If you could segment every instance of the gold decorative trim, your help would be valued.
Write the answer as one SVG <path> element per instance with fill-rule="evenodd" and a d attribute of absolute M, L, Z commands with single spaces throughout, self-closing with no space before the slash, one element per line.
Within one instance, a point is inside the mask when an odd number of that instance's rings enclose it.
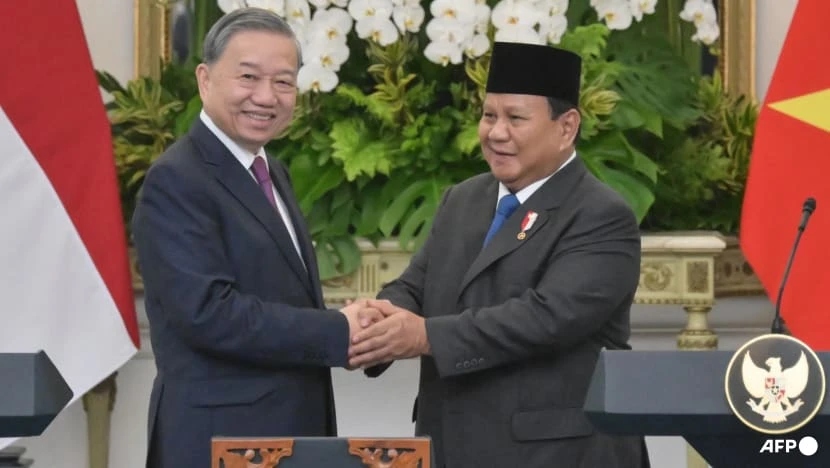
<path fill-rule="evenodd" d="M 719 1 L 720 10 L 721 42 L 722 54 L 719 64 L 725 87 L 729 92 L 747 95 L 754 101 L 756 97 L 756 82 L 755 78 L 756 56 L 756 0 L 723 0 Z"/>
<path fill-rule="evenodd" d="M 690 293 L 707 293 L 710 291 L 709 284 L 709 262 L 703 261 L 696 261 L 687 263 L 687 288 Z"/>
<path fill-rule="evenodd" d="M 170 41 L 167 33 L 169 21 L 169 6 L 166 0 L 134 0 L 134 72 L 136 77 L 143 76 L 159 77 L 161 71 L 160 66 L 161 62 L 170 59 Z"/>
<path fill-rule="evenodd" d="M 715 292 L 715 297 L 749 296 L 754 295 L 766 295 L 763 286 L 744 256 L 741 250 L 738 238 L 734 236 L 725 236 L 724 240 L 728 246 L 720 255 L 715 258 L 714 276 Z"/>
<path fill-rule="evenodd" d="M 713 299 L 693 299 L 672 297 L 660 298 L 640 297 L 639 295 L 635 297 L 634 303 L 642 305 L 673 305 L 706 306 L 711 306 L 715 303 Z"/>
<path fill-rule="evenodd" d="M 667 264 L 660 262 L 645 262 L 641 264 L 641 280 L 640 284 L 646 289 L 650 291 L 663 291 L 668 287 L 672 280 L 673 274 L 672 270 Z"/>

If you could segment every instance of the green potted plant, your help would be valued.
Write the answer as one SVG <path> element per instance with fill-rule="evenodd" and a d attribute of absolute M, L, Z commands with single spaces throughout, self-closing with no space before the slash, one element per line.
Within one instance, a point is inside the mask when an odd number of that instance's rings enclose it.
<path fill-rule="evenodd" d="M 397 4 L 365 0 L 304 2 L 220 1 L 217 5 L 226 10 L 245 5 L 271 7 L 290 21 L 304 45 L 304 64 L 300 71 L 300 94 L 294 121 L 286 132 L 268 145 L 267 150 L 287 164 L 316 246 L 323 280 L 350 275 L 359 267 L 361 255 L 357 240 L 362 238 L 374 243 L 394 237 L 403 251 L 411 251 L 423 243 L 444 188 L 488 168 L 478 153 L 477 125 L 486 77 L 489 47 L 493 40 L 536 40 L 572 50 L 584 56 L 581 104 L 583 123 L 579 152 L 592 172 L 620 192 L 644 220 L 658 195 L 667 145 L 680 146 L 683 134 L 701 118 L 702 111 L 696 99 L 697 72 L 671 39 L 681 29 L 688 44 L 692 27 L 703 42 L 716 40 L 708 13 L 680 10 L 680 0 L 640 2 L 637 9 L 628 1 L 570 5 L 562 1 L 536 2 L 544 11 L 517 8 L 512 2 L 443 1 Z M 110 106 L 118 165 L 127 217 L 144 172 L 155 157 L 190 125 L 200 106 L 191 69 L 198 60 L 193 48 L 186 62 L 166 64 L 158 81 L 143 77 L 122 86 L 103 72 L 99 76 L 102 86 L 115 96 Z M 202 36 L 216 12 L 216 2 L 194 1 L 194 24 Z M 658 22 L 677 23 L 682 12 L 689 21 L 682 27 L 661 27 Z M 337 41 L 323 46 L 312 39 L 322 36 Z M 451 47 L 451 38 L 468 38 Z"/>

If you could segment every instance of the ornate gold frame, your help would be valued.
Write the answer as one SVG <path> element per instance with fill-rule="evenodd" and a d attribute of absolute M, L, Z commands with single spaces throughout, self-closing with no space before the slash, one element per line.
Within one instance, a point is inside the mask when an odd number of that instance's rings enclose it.
<path fill-rule="evenodd" d="M 756 0 L 720 0 L 721 41 L 722 57 L 719 66 L 727 90 L 748 95 L 754 100 L 756 96 L 755 72 L 756 20 Z M 169 35 L 169 9 L 165 0 L 134 0 L 135 21 L 134 38 L 135 76 L 158 76 L 161 60 L 167 61 L 171 55 Z"/>
<path fill-rule="evenodd" d="M 720 0 L 721 43 L 722 55 L 719 66 L 724 80 L 724 85 L 727 91 L 740 93 L 749 96 L 752 100 L 756 100 L 756 81 L 755 77 L 756 57 L 756 0 Z"/>
<path fill-rule="evenodd" d="M 158 77 L 160 72 L 160 65 L 162 61 L 167 61 L 170 56 L 170 43 L 168 31 L 169 25 L 169 9 L 166 0 L 134 0 L 134 70 L 135 76 L 147 76 Z"/>

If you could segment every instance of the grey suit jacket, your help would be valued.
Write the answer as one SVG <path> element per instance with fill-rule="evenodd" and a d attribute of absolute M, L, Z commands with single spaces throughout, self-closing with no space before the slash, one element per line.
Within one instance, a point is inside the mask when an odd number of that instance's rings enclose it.
<path fill-rule="evenodd" d="M 288 208 L 301 248 L 306 271 L 276 210 L 269 203 L 252 176 L 199 119 L 189 133 L 162 155 L 148 171 L 133 219 L 133 232 L 145 286 L 145 304 L 158 373 L 151 394 L 148 430 L 149 468 L 209 467 L 210 436 L 335 436 L 335 417 L 329 366 L 344 366 L 347 362 L 348 324 L 341 312 L 324 308 L 312 244 L 283 165 L 270 159 L 271 176 Z"/>
<path fill-rule="evenodd" d="M 640 237 L 635 216 L 621 197 L 590 174 L 578 158 L 552 177 L 514 212 L 486 248 L 481 247 L 495 211 L 498 183 L 491 174 L 477 176 L 447 190 L 427 240 L 400 278 L 384 287 L 379 296 L 426 317 L 426 329 L 433 356 L 422 357 L 416 416 L 416 433 L 433 437 L 438 465 L 453 468 L 504 467 L 639 467 L 648 465 L 642 438 L 615 438 L 596 432 L 581 410 L 589 381 L 601 348 L 629 349 L 629 311 L 639 279 Z M 539 215 L 524 239 L 519 239 L 523 220 L 531 210 Z"/>

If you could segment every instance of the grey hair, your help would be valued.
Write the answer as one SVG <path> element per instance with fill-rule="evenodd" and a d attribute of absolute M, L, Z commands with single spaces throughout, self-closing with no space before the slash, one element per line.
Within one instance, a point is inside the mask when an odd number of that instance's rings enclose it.
<path fill-rule="evenodd" d="M 301 46 L 299 41 L 290 25 L 279 16 L 271 11 L 260 8 L 248 7 L 234 10 L 221 17 L 210 29 L 205 38 L 203 50 L 203 62 L 211 66 L 220 58 L 231 39 L 237 33 L 247 31 L 262 31 L 271 32 L 294 40 L 298 58 L 298 69 L 302 63 L 302 55 Z"/>

